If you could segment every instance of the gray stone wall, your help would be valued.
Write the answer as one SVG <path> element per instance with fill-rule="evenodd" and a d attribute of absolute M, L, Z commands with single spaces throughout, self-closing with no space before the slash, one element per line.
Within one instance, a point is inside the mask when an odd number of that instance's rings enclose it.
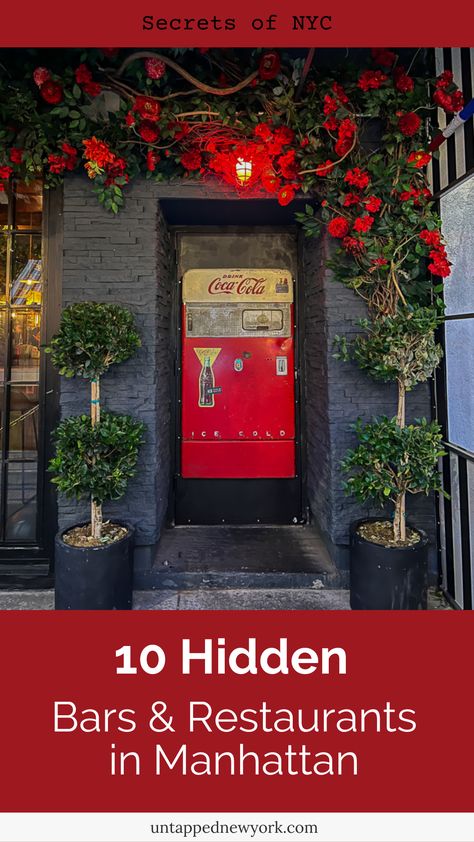
<path fill-rule="evenodd" d="M 64 183 L 64 251 L 63 306 L 85 300 L 120 303 L 134 313 L 143 345 L 132 359 L 112 368 L 101 380 L 103 406 L 113 412 L 128 413 L 146 424 L 146 440 L 140 452 L 137 476 L 131 481 L 124 499 L 104 506 L 105 516 L 124 517 L 137 528 L 137 545 L 152 545 L 158 540 L 168 504 L 170 459 L 170 307 L 171 275 L 169 237 L 165 223 L 160 213 L 156 187 L 143 179 L 136 180 L 127 190 L 126 203 L 123 213 L 113 216 L 99 205 L 87 179 L 69 178 Z M 88 410 L 88 384 L 81 381 L 62 379 L 60 401 L 62 417 Z M 59 502 L 59 526 L 65 527 L 87 513 L 87 508 L 61 498 Z"/>
<path fill-rule="evenodd" d="M 362 506 L 343 493 L 340 462 L 348 448 L 354 446 L 356 439 L 350 427 L 359 417 L 367 420 L 376 415 L 395 416 L 397 401 L 396 387 L 392 384 L 379 384 L 368 377 L 356 365 L 335 360 L 333 344 L 336 335 L 354 336 L 359 329 L 356 322 L 366 315 L 364 302 L 353 292 L 334 280 L 326 265 L 328 254 L 328 241 L 305 240 L 303 260 L 305 299 L 305 337 L 306 399 L 308 454 L 308 496 L 312 514 L 326 539 L 338 564 L 345 567 L 348 561 L 347 548 L 350 522 L 362 517 L 381 514 L 378 510 Z M 434 543 L 436 535 L 434 498 L 418 495 L 407 499 L 408 518 L 427 531 Z M 419 417 L 431 417 L 430 387 L 424 383 L 407 396 L 407 416 L 409 421 Z"/>

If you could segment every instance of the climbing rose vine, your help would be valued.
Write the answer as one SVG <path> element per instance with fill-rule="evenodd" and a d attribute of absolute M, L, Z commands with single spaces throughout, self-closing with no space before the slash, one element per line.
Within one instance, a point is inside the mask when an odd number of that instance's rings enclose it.
<path fill-rule="evenodd" d="M 23 179 L 42 175 L 49 186 L 69 172 L 85 170 L 101 202 L 114 213 L 123 205 L 123 187 L 140 173 L 157 181 L 178 178 L 216 178 L 251 195 L 272 195 L 282 204 L 289 204 L 300 191 L 322 199 L 326 190 L 325 182 L 346 178 L 355 191 L 365 191 L 372 172 L 359 177 L 353 163 L 364 137 L 366 118 L 386 120 L 385 146 L 407 139 L 407 164 L 421 170 L 429 161 L 426 148 L 427 84 L 431 84 L 434 103 L 451 113 L 460 109 L 464 103 L 449 71 L 431 80 L 423 67 L 415 72 L 401 64 L 394 50 L 372 49 L 367 67 L 353 71 L 342 65 L 336 70 L 321 71 L 316 63 L 302 80 L 303 61 L 276 51 L 167 50 L 162 53 L 143 51 L 135 54 L 117 50 L 59 51 L 54 67 L 45 64 L 39 51 L 37 63 L 21 64 L 0 76 L 1 115 L 0 144 L 1 188 L 13 177 Z M 251 164 L 251 176 L 240 184 L 235 176 L 238 158 Z M 356 234 L 367 234 L 371 221 L 362 217 L 355 229 Z M 418 200 L 424 187 L 409 183 L 403 195 L 416 191 Z M 348 250 L 357 251 L 352 234 L 347 243 Z"/>
<path fill-rule="evenodd" d="M 297 196 L 306 195 L 305 210 L 295 214 L 308 237 L 327 229 L 331 264 L 336 278 L 367 302 L 366 334 L 353 350 L 341 340 L 340 358 L 352 359 L 375 378 L 398 381 L 397 429 L 405 428 L 405 393 L 431 374 L 440 357 L 433 333 L 442 315 L 441 286 L 451 269 L 426 176 L 432 117 L 440 107 L 449 117 L 463 108 L 463 98 L 449 70 L 433 78 L 417 51 L 402 61 L 395 51 L 384 47 L 368 51 L 365 66 L 354 69 L 344 60 L 335 68 L 323 68 L 316 59 L 308 71 L 303 59 L 275 50 L 179 50 L 130 52 L 109 49 L 59 52 L 45 61 L 41 52 L 28 66 L 23 52 L 16 66 L 0 66 L 0 191 L 7 189 L 11 179 L 26 180 L 41 177 L 49 188 L 74 172 L 86 174 L 101 204 L 116 214 L 122 205 L 127 184 L 139 175 L 157 182 L 178 179 L 212 179 L 248 197 L 263 196 L 289 206 Z M 367 480 L 372 457 L 363 443 L 347 464 L 360 473 L 348 481 L 348 487 L 362 497 L 381 483 Z M 405 494 L 421 490 L 399 476 L 399 482 L 380 491 L 395 503 L 394 539 L 403 541 Z M 422 491 L 438 487 L 435 465 L 426 463 Z M 370 429 L 370 438 L 386 441 L 387 419 Z M 416 431 L 417 441 L 439 434 L 421 425 Z"/>

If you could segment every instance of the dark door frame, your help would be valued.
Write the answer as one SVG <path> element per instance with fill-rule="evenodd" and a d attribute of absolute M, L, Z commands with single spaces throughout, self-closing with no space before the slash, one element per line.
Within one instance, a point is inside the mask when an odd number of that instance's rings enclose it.
<path fill-rule="evenodd" d="M 38 462 L 38 542 L 33 545 L 3 545 L 0 549 L 0 587 L 16 589 L 27 588 L 41 589 L 51 587 L 53 583 L 54 565 L 54 537 L 57 530 L 57 503 L 55 490 L 49 479 L 47 466 L 52 454 L 52 433 L 59 419 L 59 376 L 52 366 L 50 357 L 42 352 L 39 385 L 39 402 L 40 410 Z M 63 191 L 61 186 L 44 192 L 44 201 L 42 230 L 43 288 L 43 315 L 41 329 L 41 347 L 46 346 L 58 328 L 61 309 L 63 241 Z"/>
<path fill-rule="evenodd" d="M 295 329 L 295 369 L 297 373 L 295 377 L 296 477 L 299 481 L 299 512 L 297 524 L 308 522 L 308 510 L 306 476 L 306 424 L 304 396 L 305 392 L 304 339 L 304 294 L 302 266 L 302 243 L 297 226 L 279 225 L 264 226 L 172 225 L 170 229 L 172 254 L 173 258 L 171 308 L 171 347 L 173 363 L 171 367 L 171 440 L 170 444 L 171 460 L 171 478 L 167 521 L 170 526 L 175 524 L 177 485 L 179 481 L 181 418 L 180 406 L 181 384 L 181 317 L 182 287 L 178 269 L 178 250 L 177 245 L 179 236 L 184 233 L 203 234 L 215 233 L 216 235 L 234 233 L 244 234 L 257 233 L 292 233 L 296 235 L 297 260 L 296 265 L 296 287 L 294 303 Z"/>

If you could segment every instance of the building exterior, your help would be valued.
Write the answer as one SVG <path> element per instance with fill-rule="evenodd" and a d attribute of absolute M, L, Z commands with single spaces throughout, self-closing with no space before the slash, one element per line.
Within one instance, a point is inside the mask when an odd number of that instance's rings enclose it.
<path fill-rule="evenodd" d="M 4 288 L 1 302 L 3 367 L 0 583 L 49 585 L 54 577 L 52 544 L 55 531 L 86 517 L 86 510 L 54 494 L 47 472 L 52 430 L 60 417 L 87 411 L 88 393 L 74 381 L 60 381 L 43 350 L 57 328 L 62 307 L 78 301 L 93 300 L 119 303 L 134 312 L 143 344 L 138 354 L 102 379 L 103 401 L 111 411 L 126 412 L 145 422 L 147 431 L 137 474 L 124 499 L 106 508 L 106 516 L 124 518 L 136 526 L 135 576 L 138 587 L 152 566 L 163 531 L 175 524 L 256 524 L 306 525 L 320 533 L 336 571 L 347 570 L 350 522 L 371 512 L 343 494 L 339 462 L 354 439 L 351 425 L 357 418 L 396 412 L 396 390 L 369 380 L 355 365 L 334 360 L 334 337 L 358 329 L 355 323 L 365 310 L 353 292 L 334 282 L 326 265 L 330 247 L 326 239 L 303 239 L 293 218 L 299 200 L 282 209 L 272 199 L 245 199 L 213 182 L 159 184 L 138 178 L 127 189 L 125 207 L 114 217 L 98 204 L 86 177 L 70 176 L 62 187 L 41 194 L 41 186 L 19 187 L 0 207 L 3 232 L 0 255 Z M 433 496 L 409 499 L 409 513 L 432 540 L 431 574 L 434 581 L 440 569 L 446 590 L 461 607 L 472 608 L 474 529 L 473 353 L 465 353 L 473 341 L 472 237 L 467 231 L 474 206 L 472 124 L 442 148 L 440 164 L 432 171 L 455 272 L 447 287 L 446 362 L 435 392 L 424 384 L 408 395 L 408 418 L 430 417 L 437 411 L 447 430 L 449 455 L 443 469 L 446 489 L 452 496 L 438 508 Z M 219 331 L 235 354 L 230 383 L 251 370 L 259 340 L 268 343 L 268 318 L 276 339 L 280 333 L 292 350 L 278 353 L 277 371 L 263 369 L 241 389 L 233 420 L 236 438 L 265 440 L 267 424 L 276 423 L 269 437 L 289 441 L 291 469 L 278 448 L 273 476 L 262 478 L 252 456 L 244 470 L 245 447 L 222 458 L 218 431 L 191 429 L 186 407 L 190 359 L 194 361 L 193 377 L 207 378 L 207 397 L 217 402 L 224 384 L 215 382 L 210 355 L 187 353 L 182 318 L 186 272 L 209 270 L 250 270 L 279 270 L 287 296 L 287 323 L 274 301 L 249 305 L 236 332 L 230 328 L 231 307 Z M 215 452 L 213 478 L 187 471 L 181 442 L 204 433 Z M 472 67 L 468 50 L 450 50 L 437 57 L 461 73 L 466 96 Z M 289 386 L 280 403 L 275 400 L 279 364 Z M 194 300 L 194 320 L 203 314 L 204 300 Z M 251 406 L 258 429 L 246 428 Z"/>

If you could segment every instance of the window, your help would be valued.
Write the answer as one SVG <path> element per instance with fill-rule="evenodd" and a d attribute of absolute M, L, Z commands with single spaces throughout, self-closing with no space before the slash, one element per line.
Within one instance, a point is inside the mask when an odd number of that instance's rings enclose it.
<path fill-rule="evenodd" d="M 443 232 L 447 242 L 448 255 L 452 263 L 452 272 L 445 285 L 446 320 L 445 339 L 447 404 L 448 410 L 448 438 L 450 442 L 470 452 L 474 452 L 474 248 L 474 178 L 470 177 L 441 198 L 441 214 L 443 222 Z"/>
<path fill-rule="evenodd" d="M 17 183 L 6 193 L 0 194 L 0 457 L 0 542 L 18 545 L 31 544 L 37 541 L 37 509 L 40 361 L 42 302 L 42 191 L 40 183 L 35 182 L 28 185 Z"/>
<path fill-rule="evenodd" d="M 474 345 L 474 177 L 470 177 L 444 194 L 440 200 L 443 231 L 447 244 L 448 255 L 452 263 L 452 272 L 445 285 L 446 320 L 444 329 L 445 379 L 441 376 L 438 408 L 446 429 L 447 438 L 446 449 L 448 454 L 442 461 L 444 488 L 449 497 L 439 499 L 439 510 L 443 585 L 460 608 L 472 610 L 474 602 Z"/>

